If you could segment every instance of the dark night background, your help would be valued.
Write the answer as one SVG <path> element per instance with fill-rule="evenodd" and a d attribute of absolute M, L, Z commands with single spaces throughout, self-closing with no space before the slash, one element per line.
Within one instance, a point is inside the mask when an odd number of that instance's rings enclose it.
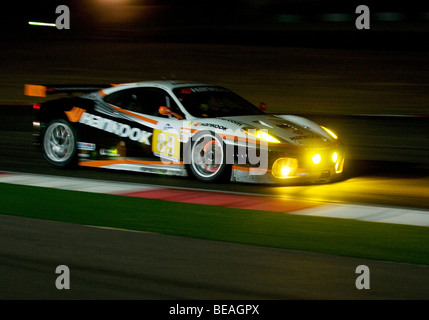
<path fill-rule="evenodd" d="M 209 1 L 173 0 L 50 0 L 23 3 L 15 2 L 3 8 L 0 21 L 0 101 L 30 101 L 23 94 L 24 83 L 116 83 L 160 79 L 165 77 L 214 83 L 228 87 L 249 99 L 252 103 L 266 102 L 272 112 L 306 112 L 344 114 L 367 113 L 406 114 L 429 114 L 428 92 L 429 74 L 429 3 L 420 1 L 408 1 L 404 4 L 390 1 L 268 0 Z M 61 3 L 70 8 L 70 30 L 59 30 L 54 27 L 38 27 L 29 25 L 28 20 L 54 23 L 58 15 L 54 12 Z M 362 4 L 370 8 L 370 30 L 358 30 L 355 25 L 357 7 Z"/>
<path fill-rule="evenodd" d="M 64 33 L 28 26 L 27 21 L 56 22 L 55 8 L 61 4 L 69 5 L 71 16 L 71 28 L 67 35 L 80 38 L 133 39 L 149 39 L 156 41 L 190 42 L 296 46 L 312 47 L 316 46 L 331 47 L 366 47 L 412 49 L 427 49 L 429 41 L 427 37 L 429 30 L 429 3 L 420 1 L 408 1 L 404 4 L 388 1 L 339 1 L 291 0 L 285 1 L 275 0 L 201 1 L 181 0 L 70 0 L 66 1 L 36 1 L 29 3 L 16 3 L 3 9 L 1 22 L 2 38 L 12 40 L 21 37 L 31 37 L 34 31 L 40 37 L 42 33 L 51 36 L 64 36 Z M 371 15 L 371 30 L 359 30 L 355 29 L 356 7 L 362 3 L 369 7 Z"/>

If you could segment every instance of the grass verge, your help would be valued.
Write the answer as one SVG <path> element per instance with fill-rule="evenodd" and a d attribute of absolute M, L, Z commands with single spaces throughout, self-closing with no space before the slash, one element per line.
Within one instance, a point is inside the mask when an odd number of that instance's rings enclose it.
<path fill-rule="evenodd" d="M 358 257 L 429 265 L 429 228 L 424 227 L 368 222 L 345 219 L 312 217 L 289 214 L 172 202 L 158 200 L 99 194 L 6 184 L 0 183 L 0 214 L 11 215 L 81 224 L 120 228 L 213 240 L 233 242 L 255 245 L 299 250 Z"/>

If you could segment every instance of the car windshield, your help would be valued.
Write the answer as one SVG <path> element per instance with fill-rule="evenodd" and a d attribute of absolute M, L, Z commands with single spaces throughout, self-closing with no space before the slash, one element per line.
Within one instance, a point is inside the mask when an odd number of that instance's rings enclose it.
<path fill-rule="evenodd" d="M 223 117 L 249 115 L 259 115 L 264 113 L 255 106 L 238 95 L 222 87 L 210 86 L 201 86 L 199 87 L 195 87 L 177 88 L 173 90 L 174 93 L 181 103 L 192 116 L 205 118 L 210 117 Z"/>

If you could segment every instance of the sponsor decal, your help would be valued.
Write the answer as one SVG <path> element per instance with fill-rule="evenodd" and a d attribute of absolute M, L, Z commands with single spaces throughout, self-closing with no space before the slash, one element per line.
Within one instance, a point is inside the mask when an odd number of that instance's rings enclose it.
<path fill-rule="evenodd" d="M 243 126 L 245 124 L 243 123 L 242 122 L 231 119 L 225 118 L 218 118 L 225 121 L 227 121 L 234 124 L 239 126 Z"/>
<path fill-rule="evenodd" d="M 69 111 L 65 111 L 68 118 L 71 122 L 77 122 L 114 134 L 124 138 L 127 138 L 133 141 L 139 142 L 144 144 L 151 145 L 149 138 L 152 136 L 152 133 L 145 131 L 135 127 L 108 119 L 86 112 L 86 110 L 77 107 L 73 107 L 73 109 Z"/>
<path fill-rule="evenodd" d="M 184 88 L 180 89 L 179 93 L 182 94 L 187 94 L 203 92 L 228 92 L 230 91 L 224 88 L 213 86 L 203 87 L 205 86 L 199 86 L 201 87 L 196 87 Z"/>
<path fill-rule="evenodd" d="M 224 126 L 216 124 L 210 123 L 201 123 L 200 126 L 208 127 L 221 130 L 227 130 L 228 128 Z"/>
<path fill-rule="evenodd" d="M 100 155 L 106 156 L 119 157 L 120 155 L 117 149 L 118 148 L 112 148 L 108 149 L 102 148 L 100 150 Z"/>
<path fill-rule="evenodd" d="M 320 139 L 320 137 L 316 135 L 303 135 L 299 136 L 294 136 L 289 138 L 294 141 L 306 139 Z"/>
<path fill-rule="evenodd" d="M 173 128 L 170 123 L 166 123 L 163 128 L 163 130 L 166 130 L 173 129 Z"/>
<path fill-rule="evenodd" d="M 82 142 L 77 142 L 77 147 L 79 150 L 94 151 L 96 149 L 96 145 L 92 143 Z"/>
<path fill-rule="evenodd" d="M 293 133 L 296 134 L 301 135 L 305 133 L 299 129 L 288 124 L 281 124 L 283 125 L 279 125 L 277 126 L 283 129 L 289 130 L 293 130 Z"/>

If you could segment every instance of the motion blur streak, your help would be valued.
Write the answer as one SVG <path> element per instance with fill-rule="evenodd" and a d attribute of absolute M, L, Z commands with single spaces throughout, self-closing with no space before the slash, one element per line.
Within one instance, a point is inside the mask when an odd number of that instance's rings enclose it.
<path fill-rule="evenodd" d="M 41 26 L 52 27 L 56 27 L 56 24 L 54 23 L 37 22 L 33 21 L 29 21 L 28 24 L 34 26 Z"/>

